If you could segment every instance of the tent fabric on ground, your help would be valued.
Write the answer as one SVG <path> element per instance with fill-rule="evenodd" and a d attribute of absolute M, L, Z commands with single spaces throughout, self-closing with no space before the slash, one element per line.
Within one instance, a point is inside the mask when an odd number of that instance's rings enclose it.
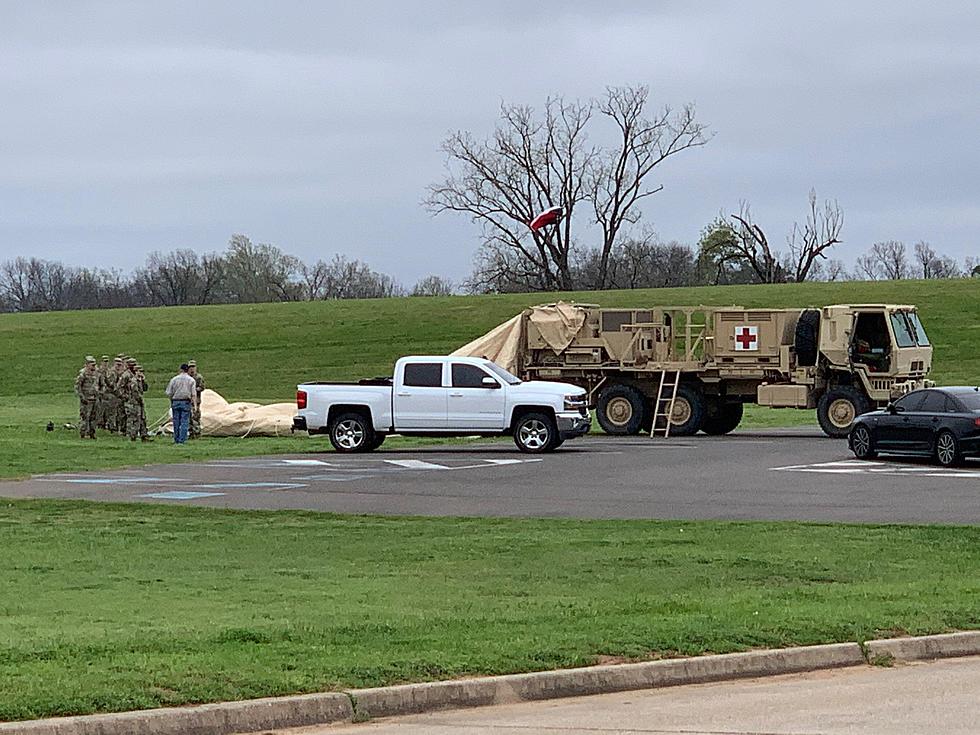
<path fill-rule="evenodd" d="M 216 437 L 278 436 L 290 435 L 292 428 L 292 420 L 296 413 L 296 407 L 294 403 L 261 404 L 248 402 L 238 402 L 230 403 L 215 391 L 208 389 L 201 394 L 201 413 L 202 435 Z M 173 434 L 172 415 L 168 412 L 165 422 L 161 426 L 163 433 Z"/>
<path fill-rule="evenodd" d="M 519 375 L 523 367 L 527 323 L 534 324 L 542 338 L 556 354 L 566 349 L 581 329 L 586 319 L 587 311 L 579 306 L 563 302 L 559 302 L 530 308 L 452 353 L 453 356 L 483 357 L 492 361 L 511 372 Z"/>

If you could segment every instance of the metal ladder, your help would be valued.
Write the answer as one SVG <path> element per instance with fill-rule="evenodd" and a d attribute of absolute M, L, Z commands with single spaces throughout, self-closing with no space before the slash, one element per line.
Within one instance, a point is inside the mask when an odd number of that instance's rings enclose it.
<path fill-rule="evenodd" d="M 669 436 L 671 423 L 670 419 L 672 415 L 682 372 L 679 370 L 674 372 L 672 381 L 667 380 L 667 371 L 662 371 L 657 397 L 655 404 L 650 436 L 654 438 L 660 431 L 665 438 Z M 665 396 L 665 392 L 670 394 Z"/>

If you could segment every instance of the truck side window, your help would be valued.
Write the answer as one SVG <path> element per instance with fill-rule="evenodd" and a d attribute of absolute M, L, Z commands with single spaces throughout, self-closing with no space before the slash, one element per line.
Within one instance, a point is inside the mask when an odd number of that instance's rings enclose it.
<path fill-rule="evenodd" d="M 490 376 L 478 367 L 466 364 L 452 364 L 452 383 L 453 387 L 464 388 L 483 388 L 482 379 Z"/>
<path fill-rule="evenodd" d="M 441 387 L 442 383 L 442 363 L 409 363 L 405 365 L 404 372 L 403 385 L 413 387 Z"/>

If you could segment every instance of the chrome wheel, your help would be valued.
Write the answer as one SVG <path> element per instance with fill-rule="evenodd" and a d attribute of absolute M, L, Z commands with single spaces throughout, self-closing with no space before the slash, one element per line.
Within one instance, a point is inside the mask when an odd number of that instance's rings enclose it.
<path fill-rule="evenodd" d="M 852 439 L 852 450 L 856 457 L 861 458 L 868 458 L 871 454 L 871 438 L 867 429 L 860 425 L 854 432 Z"/>
<path fill-rule="evenodd" d="M 950 466 L 956 463 L 957 455 L 957 448 L 955 436 L 947 432 L 943 432 L 938 437 L 936 443 L 936 456 L 939 463 L 944 466 Z"/>
<path fill-rule="evenodd" d="M 522 423 L 518 430 L 519 438 L 522 445 L 528 449 L 534 451 L 538 451 L 547 447 L 551 436 L 551 431 L 549 426 L 544 422 L 538 419 L 531 419 Z"/>
<path fill-rule="evenodd" d="M 334 437 L 336 441 L 343 449 L 350 450 L 356 449 L 363 444 L 365 432 L 363 426 L 357 421 L 352 419 L 348 419 L 338 423 L 334 430 Z"/>

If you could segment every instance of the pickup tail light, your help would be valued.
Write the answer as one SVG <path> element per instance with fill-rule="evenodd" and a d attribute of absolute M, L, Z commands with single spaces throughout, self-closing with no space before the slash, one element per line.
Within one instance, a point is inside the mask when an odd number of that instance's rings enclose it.
<path fill-rule="evenodd" d="M 307 408 L 307 393 L 299 389 L 296 393 L 296 401 L 297 409 L 301 410 Z"/>

